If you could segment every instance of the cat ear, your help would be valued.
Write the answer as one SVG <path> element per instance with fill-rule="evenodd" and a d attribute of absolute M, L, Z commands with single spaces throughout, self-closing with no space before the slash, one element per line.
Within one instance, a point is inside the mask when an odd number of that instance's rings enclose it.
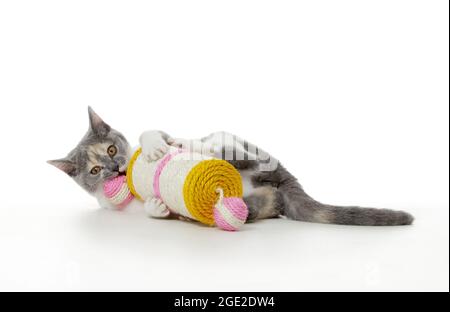
<path fill-rule="evenodd" d="M 67 159 L 60 159 L 56 160 L 50 160 L 46 162 L 56 167 L 61 170 L 67 174 L 72 177 L 76 176 L 77 172 L 77 168 L 75 164 L 71 161 Z"/>
<path fill-rule="evenodd" d="M 107 136 L 111 129 L 111 127 L 107 124 L 95 113 L 93 109 L 89 106 L 88 109 L 90 124 L 90 130 L 94 132 L 97 136 L 102 137 L 103 137 Z"/>

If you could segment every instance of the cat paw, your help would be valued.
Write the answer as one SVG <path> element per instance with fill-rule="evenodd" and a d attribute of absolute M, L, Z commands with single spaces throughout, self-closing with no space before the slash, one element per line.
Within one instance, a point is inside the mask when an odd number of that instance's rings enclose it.
<path fill-rule="evenodd" d="M 156 131 L 147 131 L 142 134 L 139 139 L 142 150 L 142 153 L 146 159 L 150 162 L 155 161 L 163 157 L 169 150 L 169 146 L 163 138 L 160 132 Z"/>
<path fill-rule="evenodd" d="M 166 218 L 170 215 L 170 211 L 164 203 L 159 199 L 155 198 L 151 198 L 151 199 L 146 200 L 144 204 L 144 209 L 146 213 L 149 217 L 158 218 Z"/>

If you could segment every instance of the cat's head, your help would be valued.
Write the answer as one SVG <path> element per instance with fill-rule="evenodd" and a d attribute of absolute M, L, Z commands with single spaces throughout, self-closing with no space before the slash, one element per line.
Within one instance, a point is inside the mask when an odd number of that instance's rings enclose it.
<path fill-rule="evenodd" d="M 65 158 L 47 161 L 48 163 L 60 169 L 71 177 L 83 188 L 90 193 L 94 193 L 103 182 L 111 178 L 125 173 L 127 167 L 130 154 L 130 145 L 121 133 L 113 129 L 107 124 L 89 107 L 89 130 L 78 144 Z"/>

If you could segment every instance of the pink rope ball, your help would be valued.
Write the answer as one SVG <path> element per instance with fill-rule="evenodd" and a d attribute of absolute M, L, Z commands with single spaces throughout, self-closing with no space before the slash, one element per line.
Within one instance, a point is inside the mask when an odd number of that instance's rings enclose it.
<path fill-rule="evenodd" d="M 134 198 L 133 194 L 131 192 L 128 187 L 127 182 L 126 176 L 121 175 L 109 180 L 104 183 L 103 190 L 105 196 L 109 201 L 109 202 L 115 206 L 119 209 L 125 208 Z"/>
<path fill-rule="evenodd" d="M 248 216 L 248 208 L 242 198 L 236 197 L 223 197 L 223 193 L 221 190 L 220 198 L 218 202 L 214 207 L 213 214 L 215 223 L 220 229 L 228 231 L 236 231 L 245 224 Z"/>

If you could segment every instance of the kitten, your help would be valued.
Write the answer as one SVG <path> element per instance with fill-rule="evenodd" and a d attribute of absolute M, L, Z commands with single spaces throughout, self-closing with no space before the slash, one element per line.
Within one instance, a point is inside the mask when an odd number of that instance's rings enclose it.
<path fill-rule="evenodd" d="M 244 199 L 249 209 L 248 222 L 260 219 L 283 216 L 289 219 L 302 221 L 350 225 L 371 225 L 376 226 L 399 225 L 410 225 L 414 220 L 413 216 L 406 212 L 383 209 L 335 206 L 323 204 L 315 200 L 306 194 L 296 178 L 290 173 L 274 158 L 269 154 L 246 141 L 226 132 L 217 132 L 199 140 L 174 139 L 162 131 L 147 131 L 141 135 L 140 142 L 143 152 L 150 160 L 156 160 L 162 157 L 168 150 L 170 146 L 175 146 L 212 155 L 226 160 L 239 170 L 243 178 L 244 190 Z M 89 130 L 76 147 L 63 159 L 48 161 L 53 165 L 63 171 L 75 180 L 87 192 L 96 197 L 102 207 L 107 208 L 113 208 L 103 196 L 102 185 L 108 179 L 125 173 L 132 151 L 131 147 L 123 135 L 107 124 L 89 107 Z M 160 201 L 152 200 L 142 203 L 135 200 L 133 205 L 140 205 L 152 217 L 169 217 L 168 209 Z"/>

